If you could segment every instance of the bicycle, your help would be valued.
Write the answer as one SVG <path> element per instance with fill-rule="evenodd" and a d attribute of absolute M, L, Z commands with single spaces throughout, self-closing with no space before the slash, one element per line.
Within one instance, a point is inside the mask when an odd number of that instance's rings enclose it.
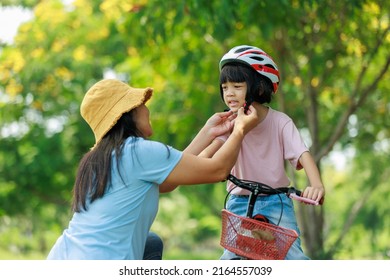
<path fill-rule="evenodd" d="M 263 183 L 239 179 L 230 174 L 227 179 L 239 187 L 250 191 L 249 200 L 245 217 L 234 214 L 226 209 L 226 204 L 230 191 L 226 196 L 222 213 L 222 230 L 220 242 L 221 246 L 239 256 L 239 259 L 259 259 L 280 260 L 284 259 L 289 249 L 298 236 L 296 231 L 279 226 L 283 213 L 283 204 L 281 200 L 281 212 L 279 220 L 277 224 L 270 223 L 267 218 L 260 214 L 253 216 L 254 205 L 258 196 L 262 194 L 267 195 L 279 195 L 284 194 L 295 200 L 314 205 L 318 205 L 317 201 L 301 197 L 302 192 L 293 187 L 279 188 L 275 189 Z"/>

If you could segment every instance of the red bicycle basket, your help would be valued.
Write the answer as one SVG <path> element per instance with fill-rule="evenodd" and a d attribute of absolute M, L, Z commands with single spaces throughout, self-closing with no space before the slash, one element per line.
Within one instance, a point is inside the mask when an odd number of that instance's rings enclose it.
<path fill-rule="evenodd" d="M 259 221 L 250 218 L 239 216 L 224 209 L 222 211 L 222 230 L 220 243 L 222 247 L 238 255 L 248 259 L 267 260 L 280 260 L 284 259 L 293 242 L 297 239 L 298 235 L 296 231 L 280 227 L 272 224 Z"/>

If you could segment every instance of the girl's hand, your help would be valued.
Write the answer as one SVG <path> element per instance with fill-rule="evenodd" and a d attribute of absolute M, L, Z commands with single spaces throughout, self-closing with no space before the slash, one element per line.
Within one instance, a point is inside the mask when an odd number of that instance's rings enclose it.
<path fill-rule="evenodd" d="M 316 201 L 320 204 L 322 204 L 324 200 L 325 193 L 325 189 L 323 185 L 319 171 L 313 158 L 310 153 L 311 152 L 305 151 L 299 159 L 299 163 L 301 164 L 305 171 L 311 185 L 305 189 L 302 196 Z"/>
<path fill-rule="evenodd" d="M 311 199 L 316 201 L 320 204 L 322 205 L 324 201 L 325 195 L 325 190 L 323 186 L 307 186 L 302 195 L 303 197 Z"/>

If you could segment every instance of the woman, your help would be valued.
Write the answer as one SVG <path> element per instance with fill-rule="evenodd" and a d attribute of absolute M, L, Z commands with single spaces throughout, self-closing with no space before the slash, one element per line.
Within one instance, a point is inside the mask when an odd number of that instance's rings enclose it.
<path fill-rule="evenodd" d="M 234 128 L 232 122 L 233 116 L 231 112 L 219 113 L 212 116 L 184 152 L 158 142 L 147 140 L 153 133 L 149 118 L 149 111 L 145 103 L 152 97 L 152 88 L 141 89 L 133 88 L 119 80 L 107 79 L 98 82 L 89 89 L 81 103 L 81 114 L 91 128 L 95 136 L 95 146 L 81 159 L 74 187 L 73 209 L 74 213 L 68 227 L 59 238 L 49 254 L 48 259 L 142 259 L 150 229 L 158 209 L 159 193 L 172 191 L 179 185 L 192 185 L 222 181 L 227 177 L 237 158 L 241 142 L 245 135 L 258 121 L 253 107 L 251 113 L 246 116 L 241 108 L 234 120 Z M 212 158 L 203 158 L 196 156 L 217 136 L 232 130 L 231 136 L 221 148 Z"/>

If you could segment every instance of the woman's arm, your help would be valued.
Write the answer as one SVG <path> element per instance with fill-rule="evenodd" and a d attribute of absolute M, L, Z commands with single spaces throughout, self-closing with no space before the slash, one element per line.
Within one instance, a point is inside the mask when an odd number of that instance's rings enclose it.
<path fill-rule="evenodd" d="M 212 143 L 199 154 L 200 157 L 209 158 L 210 158 L 221 148 L 224 143 L 223 140 L 219 139 L 216 138 L 216 139 L 212 141 Z"/>
<path fill-rule="evenodd" d="M 303 192 L 303 197 L 315 200 L 322 204 L 325 195 L 325 191 L 320 175 L 319 171 L 315 162 L 313 158 L 309 152 L 304 152 L 301 156 L 299 160 L 300 163 L 304 169 L 310 184 Z"/>
<path fill-rule="evenodd" d="M 234 128 L 230 136 L 220 149 L 210 158 L 205 158 L 188 153 L 184 153 L 181 159 L 177 165 L 166 179 L 160 186 L 160 192 L 165 192 L 173 190 L 179 185 L 192 185 L 218 182 L 226 179 L 237 159 L 242 141 L 246 133 L 250 131 L 258 122 L 258 118 L 255 110 L 252 106 L 251 111 L 247 116 L 244 112 L 242 107 L 239 111 L 235 121 Z"/>

